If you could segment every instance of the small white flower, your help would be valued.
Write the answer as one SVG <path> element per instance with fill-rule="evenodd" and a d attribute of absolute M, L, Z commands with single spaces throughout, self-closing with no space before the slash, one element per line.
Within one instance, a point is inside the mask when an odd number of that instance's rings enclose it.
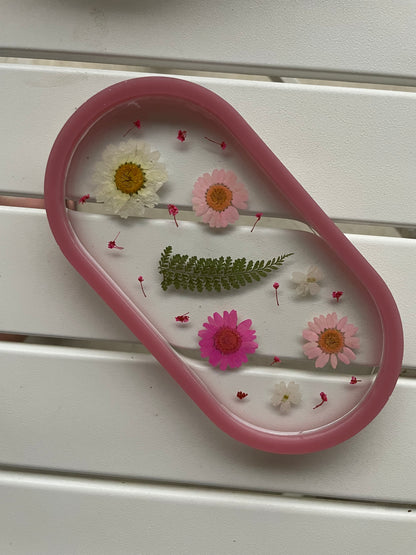
<path fill-rule="evenodd" d="M 129 140 L 116 145 L 108 145 L 103 153 L 101 161 L 97 164 L 94 178 L 97 184 L 95 191 L 96 200 L 103 203 L 112 212 L 124 218 L 131 216 L 139 216 L 143 214 L 145 209 L 154 207 L 159 201 L 157 192 L 167 180 L 167 173 L 164 164 L 158 162 L 160 155 L 159 151 L 152 151 L 150 146 L 143 141 Z"/>
<path fill-rule="evenodd" d="M 324 274 L 318 266 L 312 264 L 308 269 L 306 274 L 301 272 L 293 272 L 292 275 L 291 280 L 297 285 L 296 290 L 297 295 L 302 296 L 312 295 L 312 296 L 316 295 L 319 291 L 320 287 L 318 283 L 320 281 L 324 278 Z"/>
<path fill-rule="evenodd" d="M 280 411 L 283 413 L 287 413 L 290 409 L 292 404 L 295 405 L 299 404 L 302 398 L 300 391 L 299 385 L 292 381 L 287 384 L 282 381 L 280 383 L 275 385 L 275 390 L 271 400 L 273 406 L 278 407 L 280 404 Z"/>

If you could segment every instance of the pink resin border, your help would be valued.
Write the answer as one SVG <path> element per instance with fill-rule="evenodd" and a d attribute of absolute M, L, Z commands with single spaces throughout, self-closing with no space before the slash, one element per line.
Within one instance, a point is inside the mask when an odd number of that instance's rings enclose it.
<path fill-rule="evenodd" d="M 253 447 L 270 452 L 291 454 L 313 452 L 333 446 L 351 437 L 367 425 L 383 407 L 393 390 L 400 372 L 403 352 L 403 336 L 400 318 L 396 305 L 386 284 L 350 242 L 338 229 L 234 108 L 216 94 L 198 85 L 180 79 L 165 77 L 143 77 L 122 82 L 104 89 L 84 103 L 65 124 L 54 143 L 47 165 L 45 179 L 45 205 L 50 226 L 57 242 L 67 259 L 106 302 L 214 423 L 232 437 Z M 212 394 L 193 376 L 187 365 L 175 352 L 154 326 L 148 321 L 123 293 L 114 282 L 107 278 L 95 261 L 79 242 L 68 220 L 65 204 L 65 181 L 72 155 L 83 136 L 100 117 L 117 106 L 143 97 L 159 97 L 180 99 L 212 115 L 226 126 L 242 147 L 271 178 L 278 188 L 303 216 L 305 220 L 348 265 L 359 280 L 367 287 L 378 309 L 384 335 L 381 365 L 375 381 L 364 401 L 349 415 L 321 429 L 303 434 L 287 435 L 259 429 L 236 418 L 216 401 Z"/>

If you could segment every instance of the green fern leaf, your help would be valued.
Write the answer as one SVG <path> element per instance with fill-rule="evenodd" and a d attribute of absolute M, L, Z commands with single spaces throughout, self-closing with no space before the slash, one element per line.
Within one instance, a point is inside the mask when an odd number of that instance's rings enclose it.
<path fill-rule="evenodd" d="M 186 255 L 174 254 L 171 246 L 167 246 L 163 251 L 160 258 L 158 270 L 162 277 L 161 287 L 165 291 L 172 285 L 177 289 L 203 292 L 204 290 L 221 292 L 223 290 L 238 289 L 252 283 L 260 281 L 262 277 L 266 277 L 270 272 L 278 270 L 288 256 L 294 253 L 287 253 L 267 261 L 261 260 L 254 261 L 243 258 L 232 259 L 231 257 L 207 258 Z"/>

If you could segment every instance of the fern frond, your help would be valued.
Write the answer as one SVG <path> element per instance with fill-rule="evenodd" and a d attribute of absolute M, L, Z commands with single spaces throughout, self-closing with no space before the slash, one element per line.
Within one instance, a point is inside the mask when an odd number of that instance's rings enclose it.
<path fill-rule="evenodd" d="M 201 292 L 205 290 L 210 291 L 214 290 L 218 292 L 222 290 L 238 289 L 251 283 L 259 281 L 262 277 L 266 277 L 270 272 L 278 270 L 288 256 L 294 253 L 287 253 L 266 261 L 262 260 L 253 261 L 242 258 L 232 259 L 231 257 L 207 258 L 186 255 L 172 254 L 172 246 L 167 246 L 162 253 L 159 262 L 159 272 L 162 277 L 161 288 L 166 291 L 172 285 L 177 289 L 181 289 Z"/>

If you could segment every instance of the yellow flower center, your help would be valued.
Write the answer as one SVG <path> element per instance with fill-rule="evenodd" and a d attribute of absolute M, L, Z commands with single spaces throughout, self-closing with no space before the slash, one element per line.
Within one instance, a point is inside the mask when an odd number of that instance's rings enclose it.
<path fill-rule="evenodd" d="M 312 277 L 308 277 L 306 281 L 309 283 L 313 283 L 316 282 L 316 278 Z"/>
<path fill-rule="evenodd" d="M 115 172 L 114 179 L 115 185 L 117 189 L 126 194 L 132 195 L 138 192 L 144 185 L 146 181 L 145 175 L 140 165 L 131 162 L 127 162 L 120 165 Z"/>
<path fill-rule="evenodd" d="M 343 349 L 344 345 L 344 334 L 335 328 L 325 330 L 319 335 L 318 344 L 321 349 L 324 353 L 330 354 L 334 354 L 339 352 Z"/>
<path fill-rule="evenodd" d="M 234 353 L 238 351 L 240 347 L 242 342 L 240 334 L 234 329 L 225 327 L 220 329 L 215 333 L 214 338 L 214 342 L 215 348 L 223 354 L 230 354 Z"/>
<path fill-rule="evenodd" d="M 220 183 L 218 183 L 210 186 L 206 193 L 206 201 L 209 207 L 218 212 L 221 212 L 228 208 L 231 204 L 233 196 L 232 191 L 228 187 Z"/>
<path fill-rule="evenodd" d="M 289 399 L 289 395 L 288 394 L 284 394 L 282 399 L 283 401 L 287 401 Z"/>

